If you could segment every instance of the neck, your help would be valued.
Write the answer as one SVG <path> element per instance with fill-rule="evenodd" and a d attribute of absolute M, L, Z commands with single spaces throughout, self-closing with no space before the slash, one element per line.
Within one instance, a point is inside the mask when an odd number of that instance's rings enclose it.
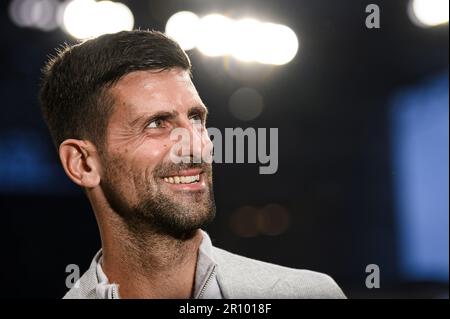
<path fill-rule="evenodd" d="M 193 294 L 194 280 L 199 247 L 203 238 L 199 228 L 188 239 L 177 239 L 167 235 L 157 233 L 149 229 L 131 230 L 115 212 L 104 212 L 96 214 L 99 224 L 103 252 L 102 267 L 110 283 L 115 283 L 119 285 L 119 291 L 121 298 L 179 298 L 190 298 Z"/>

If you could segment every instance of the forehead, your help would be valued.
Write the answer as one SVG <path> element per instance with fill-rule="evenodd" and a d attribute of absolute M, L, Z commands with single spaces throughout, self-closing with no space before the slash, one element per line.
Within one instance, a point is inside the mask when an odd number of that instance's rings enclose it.
<path fill-rule="evenodd" d="M 193 106 L 202 105 L 201 100 L 192 82 L 188 72 L 179 68 L 175 68 L 158 72 L 156 71 L 136 71 L 128 74 L 122 78 L 110 89 L 115 101 L 115 109 L 113 113 L 120 113 L 120 115 L 126 117 L 138 115 L 144 112 L 177 110 L 178 112 L 182 112 Z"/>

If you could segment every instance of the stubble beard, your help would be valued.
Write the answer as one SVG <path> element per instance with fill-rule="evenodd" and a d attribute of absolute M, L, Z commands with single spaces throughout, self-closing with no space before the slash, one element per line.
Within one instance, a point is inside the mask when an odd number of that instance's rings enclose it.
<path fill-rule="evenodd" d="M 212 184 L 212 171 L 211 164 L 205 163 L 161 163 L 150 173 L 137 172 L 130 168 L 126 168 L 124 159 L 108 157 L 104 159 L 105 173 L 101 181 L 101 185 L 108 203 L 112 210 L 123 220 L 129 231 L 139 237 L 144 234 L 152 234 L 172 237 L 179 240 L 185 240 L 193 237 L 198 229 L 206 227 L 214 219 L 216 210 Z M 172 172 L 192 168 L 201 169 L 207 182 L 207 188 L 201 191 L 171 191 L 160 176 L 166 176 Z M 133 203 L 129 198 L 130 190 L 124 189 L 124 185 L 131 185 L 135 194 Z"/>

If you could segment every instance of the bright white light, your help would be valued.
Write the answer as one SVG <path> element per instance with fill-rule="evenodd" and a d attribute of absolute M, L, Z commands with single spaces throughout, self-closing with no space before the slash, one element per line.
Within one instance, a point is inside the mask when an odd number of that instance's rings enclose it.
<path fill-rule="evenodd" d="M 210 14 L 200 18 L 194 13 L 186 11 L 184 11 L 173 14 L 166 23 L 166 34 L 178 42 L 183 49 L 189 50 L 195 47 L 204 54 L 210 56 L 216 56 L 231 55 L 239 60 L 247 62 L 255 62 L 278 65 L 285 64 L 292 60 L 297 53 L 299 44 L 297 36 L 294 31 L 286 26 L 280 24 L 268 23 L 264 23 L 251 18 L 247 18 L 236 21 L 219 14 Z"/>
<path fill-rule="evenodd" d="M 64 9 L 63 16 L 64 29 L 73 36 L 79 39 L 83 39 L 100 36 L 101 34 L 113 33 L 125 30 L 132 30 L 134 25 L 134 18 L 132 12 L 126 5 L 117 2 L 105 1 L 96 2 L 92 0 L 73 0 L 66 5 Z"/>
<path fill-rule="evenodd" d="M 247 62 L 257 62 L 265 64 L 270 64 L 279 65 L 288 63 L 294 58 L 298 50 L 299 44 L 298 39 L 294 31 L 286 26 L 272 23 L 263 23 L 251 18 L 247 18 L 236 21 L 219 14 L 210 14 L 200 19 L 194 13 L 185 11 L 174 14 L 168 21 L 166 25 L 166 33 L 173 38 L 186 50 L 196 47 L 204 54 L 208 56 L 216 56 L 231 55 L 239 60 Z"/>
<path fill-rule="evenodd" d="M 126 30 L 132 30 L 134 25 L 134 18 L 132 13 L 130 9 L 125 5 L 121 3 L 117 3 L 109 1 L 101 1 L 96 3 L 95 7 L 97 16 L 100 17 L 101 23 L 96 23 L 97 31 L 97 36 L 102 34 L 113 33 Z M 96 36 L 95 34 L 92 36 Z"/>
<path fill-rule="evenodd" d="M 270 23 L 261 23 L 252 19 L 244 19 L 234 23 L 233 30 L 234 33 L 231 52 L 234 57 L 242 61 L 256 61 L 265 64 L 281 65 L 290 62 L 295 56 L 298 50 L 298 39 L 294 32 L 289 28 L 282 25 Z"/>
<path fill-rule="evenodd" d="M 261 27 L 262 24 L 256 20 L 247 18 L 249 19 L 245 19 L 237 21 L 233 25 L 233 41 L 231 44 L 231 54 L 236 58 L 242 61 L 246 61 L 248 62 L 257 60 L 256 59 L 262 43 L 264 40 Z"/>
<path fill-rule="evenodd" d="M 210 56 L 218 56 L 228 54 L 231 49 L 230 45 L 231 41 L 232 20 L 224 16 L 217 14 L 211 14 L 213 15 L 208 15 L 202 18 L 199 23 L 199 35 L 197 48 L 204 54 Z"/>
<path fill-rule="evenodd" d="M 259 50 L 256 57 L 256 61 L 266 64 L 282 65 L 291 61 L 295 56 L 298 50 L 299 44 L 297 37 L 294 31 L 288 27 L 283 25 L 270 23 L 264 23 L 261 27 L 261 41 L 259 45 Z"/>
<path fill-rule="evenodd" d="M 449 19 L 449 0 L 411 0 L 409 7 L 409 14 L 412 21 L 418 25 L 423 27 L 427 27 L 436 26 L 441 24 L 448 23 Z"/>
<path fill-rule="evenodd" d="M 179 44 L 184 50 L 188 50 L 192 49 L 197 45 L 197 41 L 199 21 L 199 17 L 195 14 L 191 12 L 186 11 L 182 11 L 174 14 L 169 19 L 166 24 L 165 33 L 169 36 L 176 40 Z"/>
<path fill-rule="evenodd" d="M 67 4 L 63 13 L 63 21 L 65 30 L 70 34 L 75 37 L 81 39 L 85 38 L 89 38 L 94 30 L 92 30 L 92 25 L 94 21 L 95 15 L 95 1 L 91 0 L 74 0 Z"/>

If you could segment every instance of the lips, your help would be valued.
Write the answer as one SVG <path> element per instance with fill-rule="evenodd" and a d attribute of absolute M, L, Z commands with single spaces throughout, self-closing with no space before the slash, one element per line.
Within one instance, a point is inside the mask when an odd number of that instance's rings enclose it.
<path fill-rule="evenodd" d="M 206 184 L 203 172 L 199 169 L 187 169 L 189 170 L 184 170 L 176 172 L 176 174 L 166 176 L 162 177 L 165 183 L 169 185 L 172 189 L 177 190 L 191 190 L 189 191 L 198 190 L 202 190 L 206 188 Z"/>
<path fill-rule="evenodd" d="M 199 174 L 197 175 L 186 176 L 178 175 L 164 178 L 164 181 L 169 183 L 172 184 L 188 184 L 198 182 L 200 181 L 200 176 Z"/>

